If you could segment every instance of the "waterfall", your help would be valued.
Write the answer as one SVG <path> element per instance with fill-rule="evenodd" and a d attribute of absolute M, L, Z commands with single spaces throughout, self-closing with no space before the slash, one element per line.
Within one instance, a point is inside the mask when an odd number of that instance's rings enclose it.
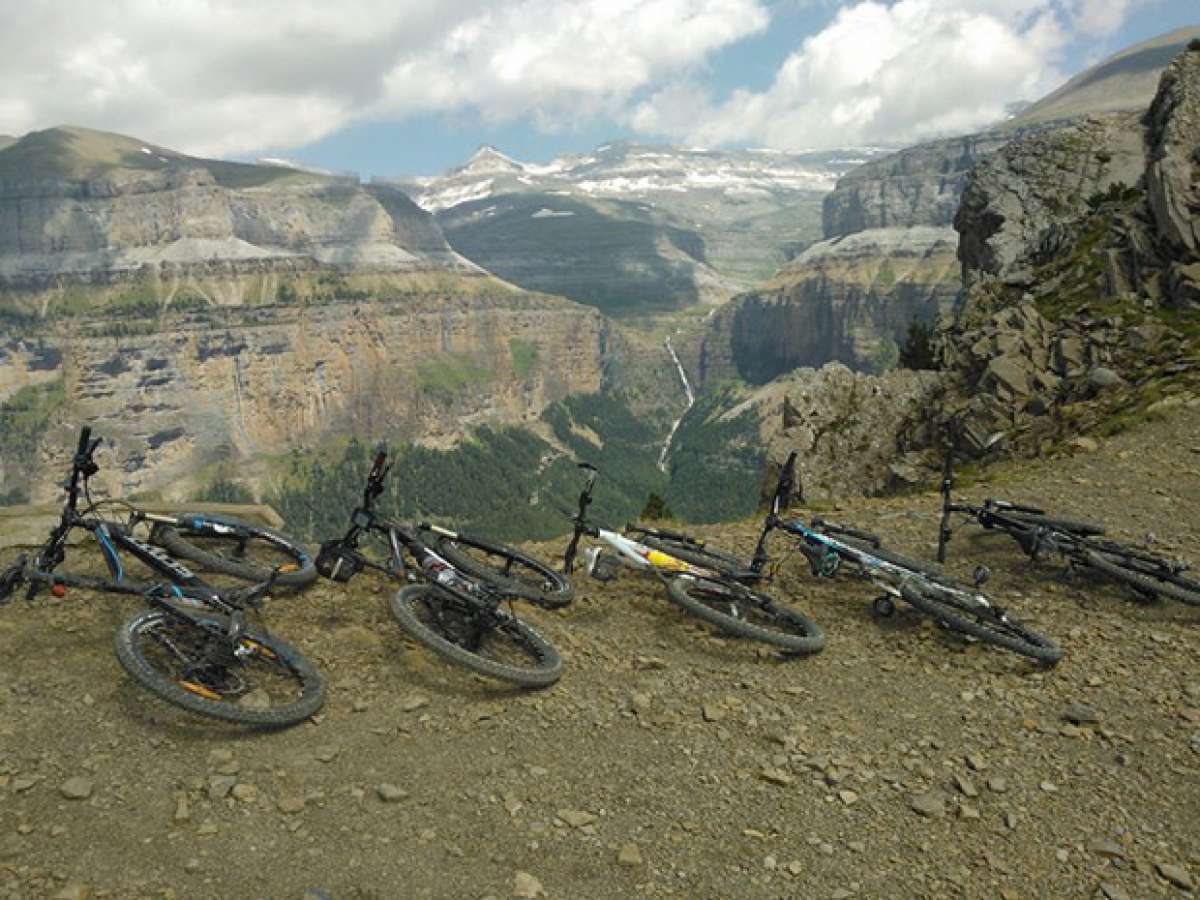
<path fill-rule="evenodd" d="M 665 473 L 667 469 L 667 457 L 675 434 L 684 416 L 694 403 L 695 397 L 685 371 L 671 343 L 671 339 L 668 335 L 664 341 L 664 345 L 675 366 L 686 397 L 686 406 L 684 412 L 673 424 L 663 445 L 658 464 L 660 471 Z"/>

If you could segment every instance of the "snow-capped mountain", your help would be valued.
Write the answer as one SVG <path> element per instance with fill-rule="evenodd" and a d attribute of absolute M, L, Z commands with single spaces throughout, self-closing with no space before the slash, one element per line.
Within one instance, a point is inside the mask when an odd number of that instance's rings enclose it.
<path fill-rule="evenodd" d="M 593 197 L 668 201 L 664 195 L 706 191 L 732 199 L 800 192 L 826 192 L 833 189 L 837 179 L 848 170 L 886 151 L 875 147 L 832 151 L 712 150 L 645 145 L 617 142 L 601 146 L 590 154 L 563 156 L 547 164 L 522 163 L 489 146 L 482 146 L 467 163 L 440 176 L 412 179 L 404 182 L 419 205 L 431 211 L 445 210 L 466 202 L 512 192 L 567 191 Z"/>
<path fill-rule="evenodd" d="M 821 201 L 843 173 L 887 151 L 870 147 L 830 151 L 709 150 L 613 142 L 584 155 L 568 155 L 544 164 L 520 162 L 487 145 L 468 161 L 443 175 L 397 182 L 420 206 L 434 213 L 455 250 L 520 286 L 560 294 L 613 311 L 642 312 L 651 309 L 720 302 L 740 290 L 766 279 L 799 250 L 821 237 Z"/>

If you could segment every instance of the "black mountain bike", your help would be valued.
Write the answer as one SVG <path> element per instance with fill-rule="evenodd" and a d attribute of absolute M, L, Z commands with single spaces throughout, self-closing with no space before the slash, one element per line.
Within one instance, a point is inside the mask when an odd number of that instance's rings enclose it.
<path fill-rule="evenodd" d="M 401 627 L 413 638 L 447 660 L 485 675 L 526 687 L 546 687 L 561 677 L 562 662 L 559 653 L 541 634 L 511 611 L 511 600 L 540 599 L 544 594 L 525 582 L 523 590 L 515 583 L 528 577 L 512 575 L 515 566 L 495 577 L 480 573 L 495 571 L 472 556 L 472 564 L 457 565 L 451 557 L 466 558 L 469 548 L 483 543 L 428 525 L 408 526 L 382 519 L 375 508 L 389 470 L 386 451 L 378 450 L 364 488 L 362 503 L 352 512 L 349 529 L 343 537 L 322 543 L 316 563 L 321 575 L 343 584 L 366 568 L 403 583 L 414 582 L 399 590 L 391 599 L 391 610 Z M 365 538 L 383 545 L 384 560 L 369 558 L 359 547 Z M 461 553 L 445 553 L 447 542 Z M 564 596 L 561 587 L 552 596 Z M 547 605 L 563 605 L 552 600 Z"/>
<path fill-rule="evenodd" d="M 748 587 L 747 582 L 761 581 L 760 573 L 738 571 L 737 566 L 720 568 L 702 562 L 693 564 L 682 552 L 666 551 L 591 523 L 586 516 L 599 472 L 587 463 L 580 465 L 589 473 L 573 521 L 573 535 L 564 553 L 564 570 L 569 573 L 573 570 L 581 538 L 585 536 L 602 541 L 614 550 L 615 554 L 605 555 L 598 546 L 585 551 L 587 574 L 606 581 L 615 575 L 614 565 L 621 564 L 656 575 L 666 585 L 668 598 L 686 611 L 727 633 L 773 645 L 792 655 L 807 655 L 819 652 L 824 647 L 825 635 L 816 623 L 796 610 Z"/>
<path fill-rule="evenodd" d="M 988 576 L 985 568 L 976 570 L 975 585 L 965 585 L 928 566 L 881 547 L 881 539 L 869 532 L 815 517 L 808 525 L 799 519 L 787 521 L 781 517 L 795 491 L 803 504 L 803 489 L 797 491 L 795 468 L 797 453 L 793 450 L 782 469 L 772 502 L 750 562 L 744 563 L 731 553 L 706 546 L 704 542 L 680 533 L 650 529 L 640 529 L 654 545 L 687 560 L 726 571 L 741 570 L 766 578 L 770 558 L 766 548 L 769 536 L 777 529 L 797 539 L 797 548 L 806 559 L 814 576 L 832 577 L 848 564 L 855 577 L 869 581 L 884 592 L 873 603 L 874 612 L 882 617 L 894 614 L 896 601 L 901 599 L 945 627 L 1026 656 L 1047 667 L 1056 664 L 1063 655 L 1059 646 L 1024 625 L 978 591 Z"/>
<path fill-rule="evenodd" d="M 194 713 L 244 725 L 279 726 L 297 723 L 317 712 L 323 702 L 324 684 L 318 673 L 296 650 L 264 629 L 246 624 L 246 610 L 259 608 L 261 597 L 280 582 L 285 574 L 273 571 L 264 582 L 233 593 L 218 591 L 160 548 L 137 539 L 127 528 L 94 515 L 101 503 L 90 503 L 82 512 L 77 508 L 81 491 L 88 498 L 87 480 L 99 470 L 93 457 L 100 442 L 84 427 L 66 486 L 68 496 L 60 521 L 43 547 L 31 558 L 24 554 L 0 574 L 0 603 L 5 603 L 20 586 L 27 585 L 26 598 L 32 600 L 44 586 L 57 596 L 65 596 L 67 586 L 142 596 L 151 608 L 122 623 L 115 636 L 115 652 L 120 663 L 135 680 L 164 699 Z M 66 556 L 67 537 L 75 530 L 91 532 L 101 547 L 110 575 L 106 578 L 56 571 Z M 125 550 L 167 581 L 139 581 L 128 576 L 120 551 Z"/>
<path fill-rule="evenodd" d="M 1128 586 L 1139 596 L 1146 598 L 1169 597 L 1190 605 L 1200 605 L 1200 581 L 1184 576 L 1187 566 L 1183 561 L 1165 559 L 1142 547 L 1106 538 L 1104 525 L 1053 517 L 1040 508 L 987 497 L 981 506 L 955 502 L 952 495 L 954 487 L 954 467 L 962 432 L 952 424 L 948 430 L 947 451 L 943 462 L 941 520 L 939 529 L 938 560 L 944 562 L 947 546 L 953 535 L 952 518 L 956 513 L 990 531 L 1002 532 L 1012 537 L 1029 557 L 1036 561 L 1056 553 L 1074 570 L 1097 573 Z"/>

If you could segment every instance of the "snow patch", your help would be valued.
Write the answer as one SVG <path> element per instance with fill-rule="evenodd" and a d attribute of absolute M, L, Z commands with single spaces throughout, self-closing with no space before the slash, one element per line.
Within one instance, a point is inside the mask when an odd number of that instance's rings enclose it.
<path fill-rule="evenodd" d="M 531 218 L 538 219 L 549 218 L 568 217 L 576 215 L 573 211 L 558 211 L 547 208 L 542 208 L 531 215 Z"/>

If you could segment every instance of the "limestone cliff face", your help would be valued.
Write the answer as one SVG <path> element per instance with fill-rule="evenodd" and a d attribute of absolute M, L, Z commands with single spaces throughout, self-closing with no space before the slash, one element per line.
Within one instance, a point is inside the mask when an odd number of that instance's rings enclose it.
<path fill-rule="evenodd" d="M 1015 141 L 972 171 L 956 221 L 965 278 L 963 300 L 939 337 L 951 402 L 959 403 L 981 431 L 998 427 L 1013 431 L 1015 445 L 1038 450 L 1075 431 L 1101 427 L 1114 416 L 1136 416 L 1160 402 L 1186 402 L 1200 391 L 1200 265 L 1195 224 L 1200 205 L 1196 148 L 1200 146 L 1200 48 L 1199 44 L 1178 56 L 1166 70 L 1148 114 L 1091 117 L 1068 127 Z"/>
<path fill-rule="evenodd" d="M 919 226 L 948 227 L 952 225 L 967 174 L 976 163 L 1002 147 L 1014 135 L 1000 131 L 925 143 L 862 165 L 841 178 L 834 190 L 824 199 L 823 226 L 826 239 L 871 229 L 904 228 Z"/>
<path fill-rule="evenodd" d="M 54 129 L 29 135 L 0 151 L 0 289 L 37 290 L 64 283 L 104 283 L 151 270 L 187 274 L 192 267 L 228 266 L 232 271 L 295 271 L 326 267 L 381 272 L 451 271 L 478 272 L 451 250 L 431 218 L 398 190 L 381 185 L 361 186 L 356 179 L 320 176 L 275 167 L 253 166 L 192 158 L 125 137 L 80 129 Z"/>
<path fill-rule="evenodd" d="M 265 473 L 263 459 L 355 434 L 369 441 L 392 437 L 440 447 L 452 444 L 473 425 L 534 421 L 545 405 L 570 393 L 598 391 L 609 348 L 608 326 L 597 312 L 554 298 L 516 293 L 485 298 L 432 297 L 394 302 L 339 303 L 304 309 L 277 308 L 231 312 L 224 324 L 203 316 L 181 317 L 155 333 L 116 338 L 91 336 L 77 329 L 51 331 L 34 341 L 10 337 L 0 345 L 0 401 L 10 399 L 21 386 L 61 383 L 65 399 L 46 424 L 32 496 L 50 499 L 79 425 L 87 422 L 116 445 L 102 473 L 108 487 L 123 493 L 154 488 L 178 495 L 193 489 L 208 464 L 224 461 Z M 23 460 L 0 460 L 0 491 L 28 472 Z"/>
<path fill-rule="evenodd" d="M 958 291 L 958 265 L 955 256 L 955 233 L 949 229 L 924 227 L 899 230 L 876 229 L 826 241 L 809 248 L 761 290 L 745 294 L 714 315 L 692 360 L 701 385 L 734 376 L 758 385 L 800 366 L 818 367 L 834 360 L 860 371 L 879 371 L 895 363 L 896 350 L 912 320 L 931 321 L 938 313 L 949 309 Z"/>

